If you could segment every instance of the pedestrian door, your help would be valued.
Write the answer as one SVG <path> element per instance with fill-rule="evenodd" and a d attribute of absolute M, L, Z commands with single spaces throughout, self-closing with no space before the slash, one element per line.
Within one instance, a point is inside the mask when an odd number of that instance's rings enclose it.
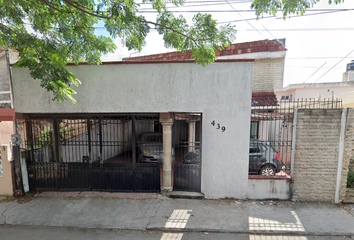
<path fill-rule="evenodd" d="M 202 161 L 201 150 L 201 113 L 174 113 L 173 138 L 173 150 L 174 154 L 173 175 L 173 187 L 174 191 L 186 191 L 201 192 L 201 165 Z"/>

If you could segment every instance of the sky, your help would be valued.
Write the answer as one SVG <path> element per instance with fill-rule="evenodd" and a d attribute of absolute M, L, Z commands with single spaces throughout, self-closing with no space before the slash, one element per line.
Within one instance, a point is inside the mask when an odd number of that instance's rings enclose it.
<path fill-rule="evenodd" d="M 201 11 L 211 13 L 218 23 L 228 22 L 231 21 L 236 27 L 237 31 L 235 43 L 261 40 L 268 39 L 280 39 L 285 38 L 287 51 L 285 61 L 284 86 L 291 84 L 304 83 L 340 82 L 346 69 L 346 64 L 350 63 L 354 58 L 354 1 L 347 0 L 343 3 L 336 5 L 329 5 L 327 0 L 322 0 L 302 16 L 292 15 L 284 20 L 280 12 L 277 16 L 265 15 L 257 21 L 254 11 L 250 8 L 251 0 L 187 0 L 184 6 L 180 7 L 169 7 L 169 11 L 180 11 L 173 13 L 178 15 L 182 14 L 188 20 L 197 12 L 187 12 L 190 11 Z M 109 54 L 104 57 L 103 61 L 111 61 L 120 60 L 125 57 L 132 57 L 174 51 L 174 49 L 166 49 L 161 36 L 156 31 L 152 30 L 147 37 L 147 43 L 140 53 L 136 51 L 130 51 L 122 45 L 120 39 L 115 39 L 117 49 L 115 53 Z M 157 15 L 149 12 L 143 14 L 149 20 L 154 21 Z M 140 5 L 140 11 L 151 11 L 151 5 L 145 4 Z"/>

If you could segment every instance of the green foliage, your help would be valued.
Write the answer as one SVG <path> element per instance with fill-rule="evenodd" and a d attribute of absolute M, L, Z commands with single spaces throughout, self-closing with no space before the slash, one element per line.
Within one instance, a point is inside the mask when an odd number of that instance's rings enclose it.
<path fill-rule="evenodd" d="M 318 2 L 320 2 L 320 0 L 254 0 L 252 4 L 251 3 L 251 8 L 256 10 L 256 14 L 258 17 L 263 15 L 264 13 L 269 14 L 275 15 L 278 11 L 282 11 L 284 18 L 290 14 L 295 13 L 293 14 L 298 14 L 303 15 L 303 14 L 307 9 L 312 7 Z M 338 4 L 342 2 L 344 2 L 344 0 L 328 0 L 329 5 L 330 4 Z"/>
<path fill-rule="evenodd" d="M 146 43 L 145 39 L 151 27 L 157 27 L 159 33 L 163 35 L 167 47 L 175 48 L 181 51 L 191 50 L 198 64 L 205 65 L 214 61 L 215 57 L 215 51 L 219 50 L 221 46 L 228 46 L 234 39 L 235 31 L 233 26 L 229 25 L 218 27 L 210 14 L 197 14 L 193 19 L 193 24 L 189 26 L 183 16 L 176 17 L 166 9 L 166 3 L 171 2 L 177 6 L 183 4 L 185 0 L 143 0 L 143 2 L 150 2 L 158 14 L 155 22 L 148 21 L 138 11 L 139 4 L 133 0 L 4 0 L 0 0 L 0 47 L 6 49 L 11 47 L 19 51 L 19 61 L 16 66 L 29 68 L 32 78 L 41 80 L 41 86 L 54 94 L 53 100 L 60 102 L 70 100 L 75 103 L 73 96 L 76 92 L 71 88 L 82 83 L 64 67 L 70 62 L 77 64 L 84 61 L 93 64 L 101 64 L 100 56 L 116 49 L 111 37 L 95 36 L 93 25 L 100 20 L 104 21 L 106 29 L 113 38 L 120 37 L 129 49 L 141 50 Z"/>
<path fill-rule="evenodd" d="M 354 171 L 349 170 L 348 172 L 347 181 L 347 187 L 350 188 L 354 188 Z"/>
<path fill-rule="evenodd" d="M 45 130 L 41 131 L 39 136 L 35 141 L 33 145 L 33 148 L 44 148 L 48 146 L 52 146 L 53 144 L 54 139 L 53 138 L 53 131 L 51 130 Z M 65 126 L 59 126 L 59 139 L 61 142 L 61 144 L 65 144 L 67 139 L 71 138 L 72 136 L 73 138 L 72 133 L 75 129 L 73 128 L 67 128 L 68 126 L 68 124 L 63 125 Z M 28 146 L 31 146 L 30 142 L 29 144 L 28 142 Z"/>
<path fill-rule="evenodd" d="M 44 148 L 48 146 L 51 146 L 53 142 L 53 137 L 52 130 L 43 130 L 38 138 L 35 142 L 33 147 L 36 148 Z"/>

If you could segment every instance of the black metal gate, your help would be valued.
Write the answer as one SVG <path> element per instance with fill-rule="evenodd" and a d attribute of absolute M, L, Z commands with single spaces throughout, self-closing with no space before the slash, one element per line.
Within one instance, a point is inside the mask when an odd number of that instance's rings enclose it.
<path fill-rule="evenodd" d="M 22 123 L 22 135 L 26 135 L 26 140 L 22 148 L 27 160 L 30 188 L 38 190 L 77 190 L 121 191 L 156 192 L 160 191 L 160 180 L 161 164 L 158 158 L 138 162 L 142 155 L 142 150 L 149 153 L 149 148 L 141 149 L 142 145 L 139 141 L 140 136 L 147 133 L 160 136 L 161 130 L 158 115 L 116 115 L 112 114 L 104 115 L 31 115 L 29 119 Z M 155 142 L 154 149 L 158 148 L 163 143 Z"/>
<path fill-rule="evenodd" d="M 173 147 L 175 154 L 173 169 L 173 187 L 175 191 L 188 191 L 201 192 L 201 119 L 201 113 L 174 113 L 173 138 Z"/>

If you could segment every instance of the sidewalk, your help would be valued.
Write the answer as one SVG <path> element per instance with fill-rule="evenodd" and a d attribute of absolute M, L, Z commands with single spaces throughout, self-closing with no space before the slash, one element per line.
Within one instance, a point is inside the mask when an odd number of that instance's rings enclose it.
<path fill-rule="evenodd" d="M 269 233 L 303 235 L 354 236 L 354 205 L 345 205 L 341 206 L 329 204 L 297 203 L 285 201 L 274 202 L 260 201 L 212 200 L 178 199 L 172 199 L 156 194 L 132 194 L 106 193 L 102 194 L 88 193 L 62 193 L 56 194 L 45 193 L 43 197 L 38 197 L 28 202 L 21 204 L 15 201 L 0 203 L 0 224 L 40 226 L 58 226 L 82 228 L 95 228 L 129 230 L 152 230 L 169 232 L 173 231 L 210 232 L 249 233 Z M 130 199 L 122 199 L 123 196 Z"/>

